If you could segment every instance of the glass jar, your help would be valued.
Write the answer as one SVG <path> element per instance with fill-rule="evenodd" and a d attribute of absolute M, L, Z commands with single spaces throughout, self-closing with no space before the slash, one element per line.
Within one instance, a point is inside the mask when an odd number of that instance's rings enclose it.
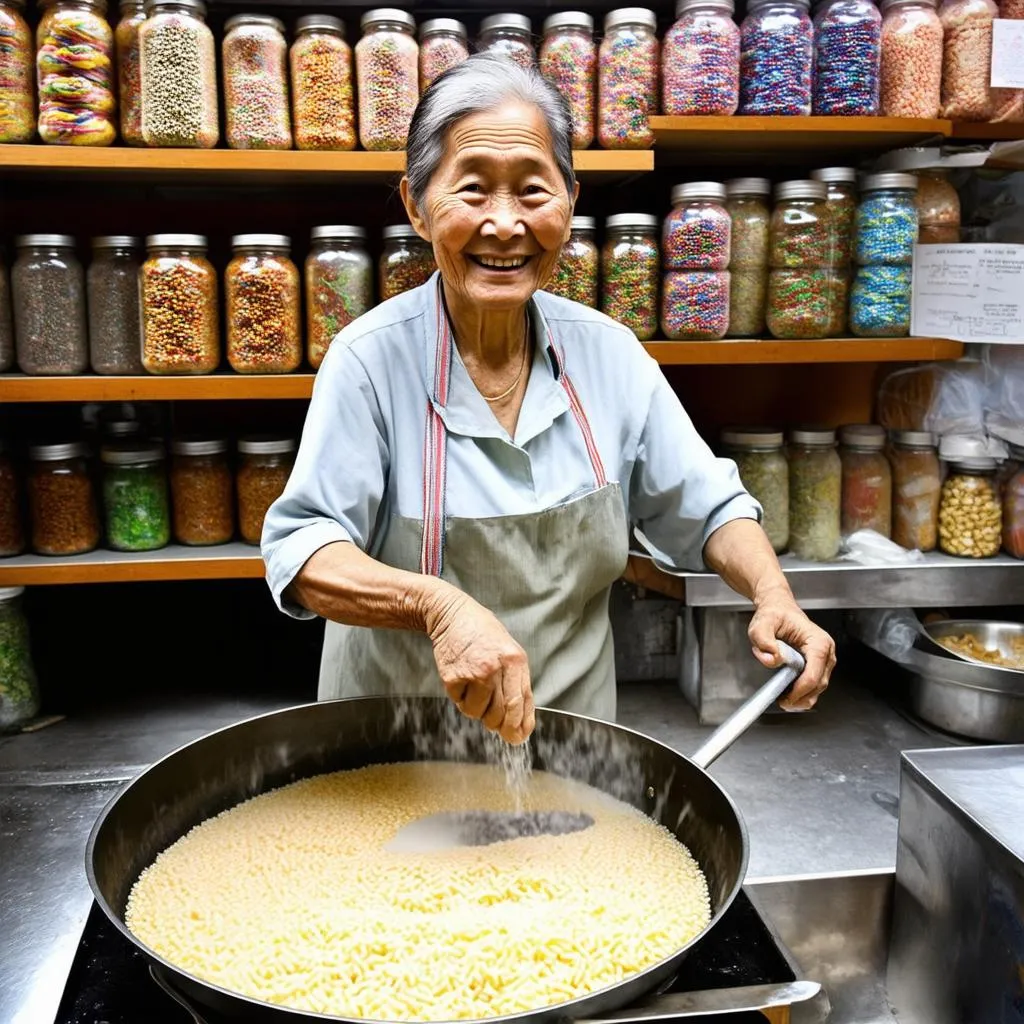
<path fill-rule="evenodd" d="M 119 0 L 120 18 L 114 32 L 117 67 L 120 129 L 122 141 L 128 145 L 139 146 L 144 145 L 142 130 L 141 56 L 139 30 L 146 17 L 142 0 Z"/>
<path fill-rule="evenodd" d="M 146 19 L 139 30 L 141 54 L 142 104 L 142 134 L 146 145 L 154 147 L 213 148 L 219 139 L 216 56 L 213 35 L 205 23 L 206 8 L 202 0 L 145 0 Z"/>
<path fill-rule="evenodd" d="M 373 301 L 373 264 L 365 249 L 365 232 L 362 228 L 348 225 L 313 227 L 311 234 L 311 247 L 305 263 L 305 281 L 307 324 L 307 358 L 314 370 L 319 368 L 331 343 L 341 330 L 371 308 Z"/>
<path fill-rule="evenodd" d="M 873 116 L 878 115 L 880 96 L 881 15 L 873 0 L 825 0 L 814 15 L 815 63 L 813 111 L 816 115 L 839 116 Z"/>
<path fill-rule="evenodd" d="M 17 357 L 20 369 L 27 375 L 77 375 L 87 370 L 88 362 L 84 275 L 74 251 L 75 240 L 69 235 L 33 234 L 16 237 L 15 242 L 18 251 L 11 277 Z"/>
<path fill-rule="evenodd" d="M 810 115 L 812 108 L 812 83 L 814 36 L 813 24 L 809 15 L 810 0 L 750 0 L 741 28 L 740 79 L 740 115 Z"/>
<path fill-rule="evenodd" d="M 302 359 L 302 343 L 300 321 L 300 286 L 298 269 L 289 257 L 290 237 L 272 234 L 245 234 L 232 237 L 234 255 L 225 272 L 227 355 L 231 367 L 238 373 L 290 373 L 298 367 Z"/>
<path fill-rule="evenodd" d="M 881 31 L 880 108 L 882 116 L 910 118 L 933 119 L 939 117 L 943 54 L 943 28 L 936 10 L 936 0 L 882 0 L 881 8 L 883 19 Z"/>
<path fill-rule="evenodd" d="M 573 216 L 571 222 L 570 239 L 563 245 L 559 259 L 550 281 L 545 286 L 545 291 L 596 309 L 598 304 L 598 271 L 599 253 L 594 239 L 596 223 L 593 217 Z"/>
<path fill-rule="evenodd" d="M 241 460 L 238 471 L 237 488 L 239 530 L 243 542 L 259 546 L 265 517 L 270 506 L 282 493 L 288 480 L 294 460 L 295 442 L 288 438 L 252 436 L 240 439 L 237 445 Z"/>
<path fill-rule="evenodd" d="M 35 49 L 31 31 L 23 15 L 25 0 L 0 0 L 0 144 L 30 142 L 36 132 L 33 80 Z"/>
<path fill-rule="evenodd" d="M 228 459 L 228 445 L 224 439 L 178 439 L 173 442 L 170 479 L 173 514 L 173 535 L 176 542 L 190 546 L 205 546 L 229 543 L 234 533 L 233 481 Z"/>
<path fill-rule="evenodd" d="M 290 50 L 290 65 L 294 139 L 296 147 L 301 150 L 321 150 L 350 151 L 356 147 L 356 134 L 351 50 L 345 38 L 344 23 L 338 18 L 326 15 L 307 15 L 298 19 L 295 26 L 295 38 Z"/>
<path fill-rule="evenodd" d="M 726 198 L 726 187 L 720 183 L 707 181 L 682 184 L 674 187 L 671 196 L 673 209 L 665 219 L 662 234 L 662 257 L 664 270 L 699 270 L 722 271 L 729 267 L 731 236 L 731 217 L 724 205 Z"/>
<path fill-rule="evenodd" d="M 910 266 L 918 233 L 918 223 L 916 201 L 917 178 L 910 174 L 891 172 L 869 175 L 864 180 L 862 197 L 857 210 L 856 220 L 855 259 L 860 266 Z"/>
<path fill-rule="evenodd" d="M 934 435 L 924 431 L 893 431 L 889 455 L 892 472 L 893 506 L 892 515 L 892 540 L 906 550 L 934 551 L 937 543 L 938 514 L 942 479 Z"/>
<path fill-rule="evenodd" d="M 11 304 L 10 285 L 6 265 L 0 257 L 0 373 L 7 372 L 15 365 L 15 344 Z"/>
<path fill-rule="evenodd" d="M 383 228 L 384 247 L 380 258 L 379 271 L 379 292 L 382 301 L 424 284 L 437 269 L 431 244 L 422 239 L 410 225 L 393 225 Z"/>
<path fill-rule="evenodd" d="M 741 483 L 762 507 L 763 515 L 761 524 L 775 552 L 780 553 L 786 550 L 789 539 L 789 466 L 784 452 L 782 432 L 764 428 L 744 428 L 723 429 L 722 435 L 723 453 L 736 463 Z"/>
<path fill-rule="evenodd" d="M 160 234 L 148 236 L 146 242 L 148 254 L 141 271 L 143 338 L 142 360 L 145 371 L 155 374 L 198 374 L 214 372 L 220 361 L 217 274 L 206 256 L 206 238 L 200 235 L 182 234 Z"/>
<path fill-rule="evenodd" d="M 771 194 L 771 182 L 764 178 L 738 178 L 726 182 L 727 199 L 726 208 L 731 218 L 730 273 L 730 302 L 728 335 L 741 337 L 758 335 L 764 330 L 768 272 L 769 231 L 771 212 L 767 199 Z"/>
<path fill-rule="evenodd" d="M 93 255 L 87 274 L 88 312 L 91 366 L 94 372 L 103 375 L 129 375 L 143 373 L 140 342 L 141 316 L 139 285 L 139 239 L 129 236 L 102 236 L 92 239 Z"/>
<path fill-rule="evenodd" d="M 848 308 L 851 284 L 851 274 L 847 268 L 830 268 L 824 271 L 825 286 L 827 290 L 828 320 L 823 337 L 837 337 L 845 335 L 848 329 Z"/>
<path fill-rule="evenodd" d="M 536 56 L 531 38 L 532 30 L 530 19 L 522 15 L 510 13 L 499 13 L 486 18 L 481 22 L 478 46 L 479 52 L 492 52 L 508 58 L 524 68 L 532 67 L 536 62 Z"/>
<path fill-rule="evenodd" d="M 850 295 L 849 321 L 852 333 L 859 337 L 900 337 L 909 334 L 911 315 L 912 269 L 908 266 L 878 265 L 858 268 Z"/>
<path fill-rule="evenodd" d="M 35 717 L 40 710 L 40 698 L 37 680 L 31 657 L 28 625 L 20 604 L 24 587 L 0 588 L 0 731 L 14 730 Z"/>
<path fill-rule="evenodd" d="M 1002 505 L 995 482 L 997 460 L 987 457 L 973 457 L 950 463 L 948 476 L 942 486 L 939 511 L 939 549 L 947 554 L 975 558 L 991 557 L 999 552 L 1002 538 Z"/>
<path fill-rule="evenodd" d="M 813 561 L 828 561 L 838 555 L 841 539 L 841 497 L 842 469 L 840 459 L 835 449 L 835 432 L 829 429 L 801 428 L 791 431 L 789 448 L 790 518 L 789 549 L 796 557 Z"/>
<path fill-rule="evenodd" d="M 30 467 L 27 482 L 27 491 L 31 531 L 31 547 L 36 554 L 65 556 L 85 553 L 97 547 L 100 539 L 100 529 L 93 483 L 88 467 L 86 446 L 80 443 L 33 445 L 29 450 Z"/>
<path fill-rule="evenodd" d="M 668 115 L 729 116 L 735 113 L 739 104 L 740 29 L 733 20 L 734 0 L 676 0 L 676 21 L 663 38 L 661 58 L 662 113 Z"/>
<path fill-rule="evenodd" d="M 841 532 L 844 538 L 861 529 L 872 529 L 889 539 L 892 531 L 892 473 L 885 451 L 886 437 L 884 428 L 871 424 L 855 424 L 842 427 L 840 431 L 840 457 L 842 468 Z"/>
<path fill-rule="evenodd" d="M 225 24 L 222 52 L 227 144 L 232 149 L 284 150 L 292 147 L 291 123 L 288 94 L 288 51 L 283 24 L 279 19 L 265 15 L 243 14 L 230 17 Z"/>
<path fill-rule="evenodd" d="M 23 553 L 25 546 L 25 539 L 19 481 L 13 458 L 4 444 L 0 441 L 0 557 L 10 557 Z"/>
<path fill-rule="evenodd" d="M 427 90 L 434 80 L 446 71 L 467 60 L 469 55 L 467 30 L 459 20 L 445 18 L 438 18 L 425 21 L 420 28 L 419 53 L 419 73 L 421 94 Z"/>
<path fill-rule="evenodd" d="M 419 97 L 418 47 L 414 38 L 415 22 L 411 14 L 397 9 L 375 9 L 364 14 L 361 20 L 362 36 L 355 49 L 359 114 L 358 124 L 360 141 L 364 149 L 374 151 L 403 150 L 406 145 L 409 125 Z"/>
<path fill-rule="evenodd" d="M 918 244 L 942 244 L 959 242 L 961 211 L 958 192 L 949 181 L 946 172 L 940 169 L 922 169 L 914 172 L 919 182 L 915 197 L 918 215 Z"/>
<path fill-rule="evenodd" d="M 545 20 L 543 40 L 540 48 L 539 63 L 541 73 L 556 87 L 568 104 L 573 126 L 572 144 L 574 149 L 585 149 L 590 146 L 594 138 L 597 49 L 593 36 L 593 18 L 584 12 L 570 11 L 552 15 Z"/>
<path fill-rule="evenodd" d="M 648 118 L 658 111 L 659 44 L 656 34 L 657 21 L 653 11 L 640 8 L 627 8 L 610 12 L 604 19 L 604 37 L 599 47 L 598 70 L 598 141 L 602 147 L 610 149 L 646 149 L 652 146 L 654 139 Z"/>
<path fill-rule="evenodd" d="M 854 167 L 828 167 L 812 171 L 810 176 L 812 180 L 823 182 L 826 186 L 827 211 L 831 219 L 836 247 L 832 251 L 830 266 L 847 268 L 853 260 L 853 244 L 857 206 L 857 173 Z"/>
<path fill-rule="evenodd" d="M 170 541 L 170 518 L 163 448 L 146 441 L 128 441 L 101 448 L 101 461 L 103 465 L 103 500 L 105 515 L 107 546 L 116 551 L 149 551 L 165 547 Z"/>
<path fill-rule="evenodd" d="M 114 40 L 112 31 L 105 17 L 106 0 L 46 0 L 42 17 L 36 29 L 36 65 L 39 105 L 38 130 L 42 142 L 86 146 L 107 146 L 115 142 Z"/>
<path fill-rule="evenodd" d="M 658 325 L 658 281 L 660 269 L 660 256 L 658 244 L 658 218 L 651 214 L 614 214 L 605 220 L 606 237 L 601 256 L 601 311 L 630 329 L 640 341 L 647 341 L 655 335 Z"/>
<path fill-rule="evenodd" d="M 726 271 L 670 271 L 665 273 L 662 288 L 660 320 L 663 332 L 669 340 L 719 340 L 725 336 L 729 322 L 730 273 Z"/>
<path fill-rule="evenodd" d="M 1018 559 L 1024 559 L 1024 464 L 1005 483 L 1003 491 L 1002 520 L 1002 546 L 1006 553 Z M 1015 457 L 1019 463 L 1024 463 L 1024 450 L 1011 447 L 1011 457 Z"/>
<path fill-rule="evenodd" d="M 952 120 L 978 122 L 989 121 L 994 114 L 993 91 L 990 87 L 990 69 L 992 50 L 993 22 L 999 11 L 993 0 L 943 0 L 938 12 L 943 30 L 943 62 L 941 86 L 942 117 Z"/>

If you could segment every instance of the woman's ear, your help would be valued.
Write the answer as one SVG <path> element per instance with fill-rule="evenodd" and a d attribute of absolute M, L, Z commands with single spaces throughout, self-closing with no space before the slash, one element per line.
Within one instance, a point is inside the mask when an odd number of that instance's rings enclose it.
<path fill-rule="evenodd" d="M 419 207 L 412 195 L 407 176 L 403 176 L 400 183 L 400 195 L 408 216 L 410 224 L 423 239 L 428 242 L 432 241 L 427 223 L 421 212 Z"/>
<path fill-rule="evenodd" d="M 570 216 L 566 228 L 565 236 L 563 239 L 563 244 L 569 241 L 571 234 L 571 220 L 574 214 L 580 191 L 580 184 L 576 180 L 573 193 L 570 198 Z"/>

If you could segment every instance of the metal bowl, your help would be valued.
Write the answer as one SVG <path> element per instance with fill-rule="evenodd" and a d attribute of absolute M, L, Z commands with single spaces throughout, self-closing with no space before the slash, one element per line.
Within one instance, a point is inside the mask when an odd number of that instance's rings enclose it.
<path fill-rule="evenodd" d="M 1021 656 L 1021 643 L 1024 639 L 1024 624 L 1009 622 L 993 622 L 977 620 L 945 620 L 923 625 L 924 636 L 928 643 L 930 653 L 937 653 L 968 663 L 1019 675 L 1024 674 L 1024 670 L 998 665 L 961 654 L 942 645 L 938 640 L 950 637 L 970 636 L 987 650 L 998 650 L 1005 657 Z M 1014 640 L 1018 645 L 1015 651 Z"/>

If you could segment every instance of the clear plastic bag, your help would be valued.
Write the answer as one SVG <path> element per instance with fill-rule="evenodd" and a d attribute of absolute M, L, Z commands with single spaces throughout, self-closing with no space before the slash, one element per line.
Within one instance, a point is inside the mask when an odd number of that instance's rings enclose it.
<path fill-rule="evenodd" d="M 880 385 L 878 400 L 878 422 L 887 429 L 906 430 L 926 430 L 938 434 L 983 435 L 985 431 L 985 411 L 987 395 L 986 372 L 982 360 L 965 358 L 953 363 L 934 363 L 893 371 Z"/>
<path fill-rule="evenodd" d="M 924 556 L 921 551 L 905 549 L 880 533 L 872 529 L 862 529 L 850 534 L 845 540 L 842 552 L 839 557 L 839 561 L 850 561 L 858 564 L 872 566 L 904 565 L 924 561 Z"/>
<path fill-rule="evenodd" d="M 1024 446 L 1024 347 L 1013 345 L 990 345 L 985 347 L 982 359 L 987 387 L 984 422 L 988 432 L 1005 441 L 1018 446 Z"/>
<path fill-rule="evenodd" d="M 909 657 L 921 630 L 921 622 L 911 609 L 861 609 L 847 613 L 848 632 L 872 649 L 897 662 L 905 662 Z"/>

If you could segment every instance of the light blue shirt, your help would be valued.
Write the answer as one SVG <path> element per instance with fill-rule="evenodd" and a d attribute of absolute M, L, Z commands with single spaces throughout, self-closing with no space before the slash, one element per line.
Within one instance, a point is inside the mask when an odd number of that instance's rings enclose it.
<path fill-rule="evenodd" d="M 556 374 L 569 373 L 588 419 L 609 481 L 620 484 L 628 521 L 642 532 L 658 560 L 681 569 L 703 569 L 702 548 L 715 529 L 736 518 L 760 519 L 762 509 L 741 485 L 734 461 L 715 457 L 697 432 L 657 364 L 627 328 L 582 305 L 538 291 L 531 308 L 537 346 L 514 438 L 508 435 L 478 391 L 455 349 L 448 405 L 438 409 L 448 431 L 446 512 L 451 517 L 478 518 L 538 513 L 594 489 L 595 478 L 584 440 Z M 350 540 L 373 557 L 380 549 L 391 515 L 423 518 L 423 458 L 428 394 L 432 390 L 438 301 L 436 275 L 428 283 L 377 306 L 338 334 L 318 371 L 293 472 L 284 492 L 268 511 L 261 540 L 269 586 L 280 608 L 299 618 L 313 615 L 281 597 L 310 556 L 329 543 Z M 546 324 L 562 358 L 549 351 Z"/>

